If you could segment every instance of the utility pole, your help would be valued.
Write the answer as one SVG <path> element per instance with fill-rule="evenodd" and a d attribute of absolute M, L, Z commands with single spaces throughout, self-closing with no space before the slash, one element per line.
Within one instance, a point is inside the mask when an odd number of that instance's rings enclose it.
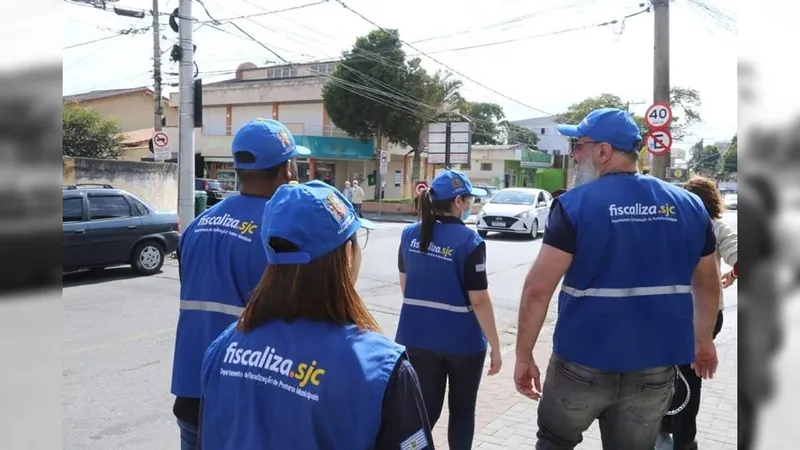
<path fill-rule="evenodd" d="M 194 127 L 194 83 L 193 78 L 194 64 L 192 33 L 192 0 L 180 0 L 179 7 L 179 34 L 181 53 L 179 72 L 179 150 L 178 158 L 179 170 L 178 195 L 178 214 L 181 222 L 186 227 L 194 218 L 194 182 L 195 174 Z"/>
<path fill-rule="evenodd" d="M 159 21 L 159 9 L 158 0 L 153 0 L 152 4 L 153 30 L 153 67 L 154 73 L 153 77 L 154 83 L 155 104 L 154 131 L 162 131 L 163 110 L 162 99 L 161 57 Z"/>
<path fill-rule="evenodd" d="M 670 72 L 669 21 L 669 0 L 652 0 L 654 12 L 654 102 L 670 102 Z M 651 175 L 662 180 L 666 179 L 666 170 L 670 164 L 671 154 L 668 152 L 661 155 L 653 155 L 653 161 Z"/>

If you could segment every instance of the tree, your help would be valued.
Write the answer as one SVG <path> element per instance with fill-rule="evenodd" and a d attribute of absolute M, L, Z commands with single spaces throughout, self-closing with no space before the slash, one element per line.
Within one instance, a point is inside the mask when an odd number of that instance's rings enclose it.
<path fill-rule="evenodd" d="M 500 122 L 506 118 L 502 107 L 496 103 L 470 102 L 464 101 L 459 107 L 460 112 L 464 114 L 472 120 L 472 144 L 495 145 L 502 143 L 500 135 L 502 131 Z"/>
<path fill-rule="evenodd" d="M 506 120 L 504 120 L 499 124 L 502 129 L 502 133 L 504 136 L 505 143 L 510 144 L 524 144 L 531 149 L 537 149 L 538 137 L 534 132 L 529 129 Z"/>
<path fill-rule="evenodd" d="M 686 135 L 686 129 L 702 120 L 696 108 L 700 106 L 701 102 L 698 90 L 680 87 L 673 87 L 670 92 L 670 101 L 674 115 L 670 129 L 675 141 L 683 139 Z M 555 119 L 558 123 L 577 124 L 592 110 L 606 107 L 619 108 L 630 112 L 629 104 L 616 95 L 605 93 L 595 97 L 591 97 L 570 106 L 566 112 L 556 115 Z M 642 138 L 649 132 L 643 117 L 634 114 L 634 119 L 639 127 Z"/>
<path fill-rule="evenodd" d="M 688 166 L 690 170 L 702 176 L 713 177 L 718 173 L 718 167 L 721 156 L 718 147 L 711 145 L 703 145 L 703 140 L 699 140 L 691 149 L 691 157 L 688 162 Z"/>
<path fill-rule="evenodd" d="M 722 178 L 729 179 L 737 174 L 738 174 L 738 134 L 732 138 L 731 144 L 723 157 L 723 161 Z"/>
<path fill-rule="evenodd" d="M 346 52 L 322 90 L 323 103 L 330 119 L 336 126 L 351 135 L 365 140 L 375 138 L 377 151 L 380 147 L 383 137 L 398 144 L 404 137 L 404 116 L 416 113 L 416 108 L 409 107 L 409 103 L 398 100 L 398 92 L 404 92 L 407 86 L 408 69 L 397 30 L 374 30 L 365 36 L 359 37 L 350 51 Z M 381 186 L 381 177 L 379 171 L 376 178 L 377 186 Z M 375 200 L 380 195 L 380 189 L 375 189 Z"/>
<path fill-rule="evenodd" d="M 112 119 L 106 119 L 99 112 L 76 105 L 64 105 L 62 116 L 63 135 L 62 142 L 62 151 L 65 156 L 101 159 L 118 159 L 123 153 L 122 143 L 124 138 L 120 126 Z"/>
<path fill-rule="evenodd" d="M 415 182 L 420 179 L 421 153 L 427 143 L 427 126 L 435 117 L 452 111 L 457 105 L 463 101 L 459 91 L 462 85 L 460 80 L 453 78 L 452 73 L 437 71 L 432 77 L 421 67 L 419 58 L 408 61 L 408 72 L 405 82 L 405 92 L 413 99 L 418 101 L 416 114 L 406 114 L 399 128 L 398 139 L 401 144 L 411 147 L 413 155 L 411 180 Z"/>

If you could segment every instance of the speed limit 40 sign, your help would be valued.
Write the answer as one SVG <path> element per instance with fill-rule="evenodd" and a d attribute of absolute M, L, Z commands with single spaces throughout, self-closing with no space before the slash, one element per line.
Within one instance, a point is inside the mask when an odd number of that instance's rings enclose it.
<path fill-rule="evenodd" d="M 658 129 L 667 127 L 670 123 L 672 119 L 672 111 L 668 103 L 660 102 L 656 102 L 648 108 L 645 117 L 645 121 L 649 129 Z"/>

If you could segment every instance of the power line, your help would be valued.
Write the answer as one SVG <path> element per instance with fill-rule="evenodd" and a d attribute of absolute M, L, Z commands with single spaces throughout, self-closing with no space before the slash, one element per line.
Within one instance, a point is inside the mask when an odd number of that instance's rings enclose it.
<path fill-rule="evenodd" d="M 544 14 L 561 10 L 571 9 L 577 6 L 586 6 L 587 2 L 586 2 L 552 8 L 514 17 L 479 27 L 475 27 L 456 32 L 435 36 L 413 41 L 410 43 L 414 44 L 453 37 L 479 31 L 482 31 L 501 26 L 508 25 L 524 21 L 531 18 Z"/>
<path fill-rule="evenodd" d="M 63 48 L 65 50 L 79 47 L 111 39 L 122 36 L 132 35 L 136 35 L 141 34 L 151 28 L 149 25 L 148 27 L 134 28 L 133 27 L 128 29 L 120 30 L 111 35 L 75 44 L 67 46 Z"/>
<path fill-rule="evenodd" d="M 553 114 L 520 101 L 504 94 L 479 82 L 472 78 L 454 69 L 435 58 L 430 56 L 412 45 L 402 40 L 397 39 L 402 43 L 430 59 L 455 74 L 474 83 L 495 94 L 521 105 L 533 110 L 549 116 Z M 348 10 L 379 29 L 386 32 L 384 28 L 364 16 L 360 13 L 354 10 L 341 0 L 334 0 Z"/>
<path fill-rule="evenodd" d="M 487 43 L 441 50 L 429 51 L 428 54 L 435 54 L 483 48 L 537 38 L 546 37 L 572 32 L 615 25 L 621 21 L 616 19 L 600 23 L 578 27 L 574 27 L 556 31 L 526 36 L 499 41 Z M 650 8 L 645 9 L 625 16 L 621 19 L 622 21 L 650 11 Z M 426 56 L 424 53 L 419 53 Z"/>

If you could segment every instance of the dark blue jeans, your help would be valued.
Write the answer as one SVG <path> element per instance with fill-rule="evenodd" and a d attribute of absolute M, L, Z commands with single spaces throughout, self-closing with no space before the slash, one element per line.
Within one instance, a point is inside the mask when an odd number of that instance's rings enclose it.
<path fill-rule="evenodd" d="M 198 427 L 185 421 L 178 419 L 178 424 L 180 431 L 180 450 L 196 450 L 198 442 Z"/>
<path fill-rule="evenodd" d="M 604 450 L 654 450 L 661 419 L 668 408 L 675 389 L 676 370 L 674 366 L 662 367 L 627 373 L 617 373 L 605 372 L 566 361 L 553 352 L 548 366 L 538 410 L 537 450 L 572 450 L 583 441 L 582 435 L 594 421 L 598 418 Z"/>
<path fill-rule="evenodd" d="M 431 428 L 433 428 L 440 417 L 443 406 L 446 388 L 449 381 L 448 408 L 449 412 L 448 435 L 449 449 L 454 450 L 471 450 L 475 428 L 475 415 L 478 392 L 486 355 L 485 351 L 467 356 L 447 354 L 417 349 L 407 349 L 412 365 L 417 373 Z"/>

